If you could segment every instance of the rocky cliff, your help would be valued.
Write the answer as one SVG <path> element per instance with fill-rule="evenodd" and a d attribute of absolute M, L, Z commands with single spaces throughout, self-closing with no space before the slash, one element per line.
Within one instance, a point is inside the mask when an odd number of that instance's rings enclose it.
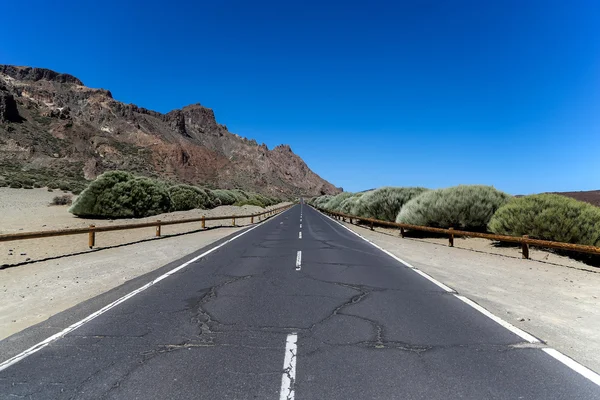
<path fill-rule="evenodd" d="M 278 196 L 330 194 L 340 191 L 317 175 L 285 144 L 270 150 L 264 145 L 229 132 L 226 126 L 217 123 L 213 111 L 199 104 L 190 105 L 164 114 L 114 100 L 108 90 L 87 88 L 77 77 L 52 71 L 46 69 L 0 65 L 0 175 L 7 176 L 21 172 L 32 171 L 49 179 L 92 179 L 106 170 L 121 169 L 169 180 L 222 188 L 240 188 Z"/>

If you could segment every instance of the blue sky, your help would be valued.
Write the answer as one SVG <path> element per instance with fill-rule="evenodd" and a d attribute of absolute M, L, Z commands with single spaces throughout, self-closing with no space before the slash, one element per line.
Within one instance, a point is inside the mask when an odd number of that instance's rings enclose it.
<path fill-rule="evenodd" d="M 109 89 L 117 100 L 164 112 L 197 102 L 214 109 L 218 121 L 231 131 L 267 144 L 270 148 L 286 142 L 321 176 L 351 192 L 385 185 L 443 187 L 459 184 L 489 184 L 513 194 L 555 191 L 600 189 L 600 1 L 479 1 L 267 1 L 68 1 L 54 2 L 31 0 L 25 3 L 11 0 L 3 5 L 3 31 L 8 34 L 0 43 L 0 63 L 45 67 L 77 76 L 88 86 Z"/>

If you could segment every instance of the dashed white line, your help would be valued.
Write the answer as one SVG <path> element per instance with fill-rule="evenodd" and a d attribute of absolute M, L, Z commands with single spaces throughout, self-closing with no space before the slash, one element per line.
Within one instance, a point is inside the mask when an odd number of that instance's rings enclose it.
<path fill-rule="evenodd" d="M 302 228 L 302 224 L 300 224 L 300 228 Z"/>
<path fill-rule="evenodd" d="M 297 353 L 297 333 L 292 333 L 287 336 L 285 353 L 280 394 L 280 400 L 294 400 L 295 395 L 295 391 L 294 387 L 295 383 L 296 363 Z"/>
<path fill-rule="evenodd" d="M 296 265 L 296 269 L 298 272 L 301 268 L 301 264 L 302 252 L 300 251 L 297 252 Z"/>
<path fill-rule="evenodd" d="M 71 325 L 59 332 L 38 343 L 24 351 L 1 363 L 0 364 L 0 372 L 44 348 L 53 342 L 61 338 L 99 316 L 152 286 L 173 274 L 233 241 L 273 219 L 268 219 L 256 225 L 226 241 L 197 256 L 173 269 L 135 290 L 127 294 L 81 320 Z M 283 214 L 285 211 L 276 216 Z"/>
<path fill-rule="evenodd" d="M 302 239 L 302 232 L 299 232 L 299 239 Z"/>

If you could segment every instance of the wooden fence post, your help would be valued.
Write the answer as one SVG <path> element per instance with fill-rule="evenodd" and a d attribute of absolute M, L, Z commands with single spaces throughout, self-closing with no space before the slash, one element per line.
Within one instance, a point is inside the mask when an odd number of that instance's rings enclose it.
<path fill-rule="evenodd" d="M 205 229 L 205 217 L 204 215 L 202 216 L 201 225 L 202 229 Z"/>
<path fill-rule="evenodd" d="M 254 215 L 251 215 L 251 224 L 255 223 L 254 222 Z"/>
<path fill-rule="evenodd" d="M 155 236 L 158 237 L 162 236 L 161 235 L 161 220 L 157 220 L 156 232 Z"/>
<path fill-rule="evenodd" d="M 235 226 L 235 216 L 233 216 L 232 219 L 232 226 Z"/>
<path fill-rule="evenodd" d="M 400 235 L 403 239 L 405 236 L 405 232 L 403 227 L 400 227 Z"/>
<path fill-rule="evenodd" d="M 372 230 L 374 230 L 374 225 L 373 221 L 371 221 L 370 226 L 370 230 L 374 231 Z"/>
<path fill-rule="evenodd" d="M 449 239 L 449 247 L 454 247 L 454 239 L 453 228 L 451 227 L 448 229 L 450 230 Z"/>
<path fill-rule="evenodd" d="M 522 258 L 525 259 L 529 259 L 529 244 L 525 242 L 522 242 Z M 527 235 L 523 235 L 524 240 L 525 239 L 527 239 L 530 237 Z"/>
<path fill-rule="evenodd" d="M 88 240 L 88 244 L 90 249 L 92 249 L 95 245 L 95 229 L 94 231 L 95 225 L 90 225 L 89 228 L 90 228 Z"/>

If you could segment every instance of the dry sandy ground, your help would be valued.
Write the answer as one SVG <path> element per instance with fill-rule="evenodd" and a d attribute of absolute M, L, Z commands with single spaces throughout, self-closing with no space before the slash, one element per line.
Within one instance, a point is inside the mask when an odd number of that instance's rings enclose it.
<path fill-rule="evenodd" d="M 60 191 L 49 192 L 45 189 L 20 189 L 0 188 L 0 234 L 7 233 L 50 230 L 83 227 L 91 225 L 101 226 L 156 221 L 170 221 L 204 216 L 209 217 L 252 214 L 266 211 L 258 206 L 223 206 L 210 210 L 196 210 L 168 213 L 146 218 L 136 219 L 98 220 L 78 218 L 67 212 L 69 206 L 49 206 L 52 198 L 64 194 Z M 30 261 L 42 260 L 65 255 L 89 252 L 87 234 L 49 238 L 24 240 L 0 243 L 0 266 L 15 265 Z M 105 248 L 155 238 L 155 227 L 121 231 L 96 233 L 96 248 Z M 167 226 L 162 227 L 162 235 L 170 235 L 201 230 L 201 222 Z M 206 221 L 206 227 L 231 226 L 232 220 Z M 236 227 L 250 224 L 250 219 L 236 219 Z"/>
<path fill-rule="evenodd" d="M 250 219 L 236 219 L 236 227 L 231 227 L 231 220 L 205 222 L 207 227 L 214 227 L 223 224 L 228 228 L 201 230 L 201 223 L 195 223 L 162 227 L 163 238 L 155 239 L 153 227 L 123 231 L 98 233 L 96 240 L 98 248 L 92 251 L 87 246 L 87 234 L 0 243 L 0 265 L 10 265 L 0 270 L 0 340 L 48 318 L 79 303 L 116 287 L 127 281 L 181 258 L 240 229 L 250 223 Z M 52 198 L 61 192 L 48 193 L 46 189 L 25 190 L 0 188 L 0 233 L 45 230 L 114 224 L 134 223 L 159 219 L 164 221 L 204 216 L 240 215 L 260 212 L 265 210 L 254 206 L 224 206 L 211 210 L 196 210 L 164 214 L 150 218 L 113 221 L 79 219 L 68 213 L 66 206 L 47 206 Z M 184 235 L 166 236 L 185 232 L 194 232 Z"/>
<path fill-rule="evenodd" d="M 600 373 L 600 268 L 591 267 L 577 261 L 540 250 L 532 249 L 530 253 L 536 260 L 521 260 L 520 249 L 510 248 L 495 248 L 491 242 L 478 239 L 455 239 L 455 248 L 449 248 L 447 239 L 399 239 L 397 231 L 378 232 L 346 223 L 346 226 L 402 259 L 485 307 L 494 314 L 534 335 L 565 354 Z M 501 254 L 487 254 L 491 251 Z"/>

